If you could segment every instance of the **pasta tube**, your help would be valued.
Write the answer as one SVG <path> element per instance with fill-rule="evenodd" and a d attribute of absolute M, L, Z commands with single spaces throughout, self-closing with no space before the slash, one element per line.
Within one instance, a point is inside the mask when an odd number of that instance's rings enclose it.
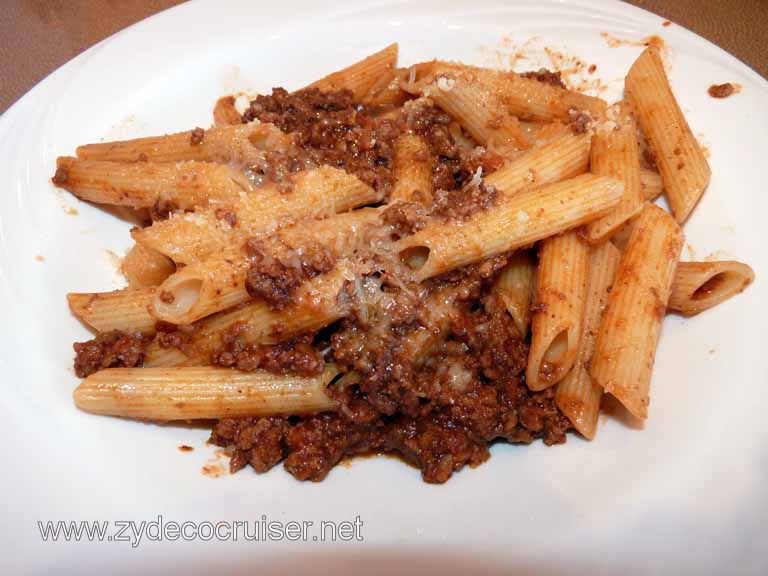
<path fill-rule="evenodd" d="M 624 183 L 624 195 L 620 203 L 606 215 L 587 224 L 584 231 L 584 237 L 591 243 L 599 243 L 606 239 L 627 220 L 639 213 L 644 201 L 640 178 L 640 169 L 636 126 L 628 106 L 624 101 L 610 108 L 609 115 L 614 117 L 612 121 L 598 127 L 592 140 L 591 159 L 591 173 L 614 177 Z"/>
<path fill-rule="evenodd" d="M 530 309 L 536 270 L 535 257 L 528 251 L 516 251 L 510 258 L 507 264 L 500 272 L 494 286 L 494 292 L 498 295 L 514 322 L 522 338 L 526 338 L 530 324 Z"/>
<path fill-rule="evenodd" d="M 683 235 L 679 226 L 669 214 L 657 206 L 649 204 L 643 210 L 634 224 L 634 228 L 620 263 L 599 331 L 591 364 L 591 374 L 595 382 L 615 397 L 637 418 L 647 418 L 650 383 L 656 349 L 676 267 L 683 242 Z"/>
<path fill-rule="evenodd" d="M 397 141 L 395 148 L 394 165 L 395 183 L 390 196 L 390 202 L 400 201 L 420 203 L 425 206 L 430 206 L 432 202 L 432 157 L 426 142 L 420 136 L 413 134 L 402 135 Z"/>
<path fill-rule="evenodd" d="M 746 289 L 754 279 L 754 271 L 747 264 L 735 261 L 715 261 L 711 262 L 679 262 L 672 285 L 668 308 L 687 316 L 692 316 L 717 305 Z"/>
<path fill-rule="evenodd" d="M 148 311 L 155 294 L 155 288 L 146 288 L 142 289 L 125 289 L 102 293 L 71 293 L 66 296 L 71 310 L 77 318 L 99 332 L 118 330 L 131 333 L 135 332 L 154 333 L 156 320 Z"/>
<path fill-rule="evenodd" d="M 222 335 L 236 327 L 238 338 L 246 344 L 273 344 L 302 333 L 318 330 L 347 315 L 352 304 L 342 291 L 346 283 L 354 279 L 353 271 L 342 262 L 332 271 L 307 281 L 298 288 L 291 304 L 282 310 L 273 310 L 263 300 L 254 300 L 240 307 L 204 318 L 193 325 L 194 328 L 188 348 L 189 356 L 174 348 L 162 348 L 156 340 L 147 348 L 145 366 L 155 366 L 200 365 L 209 362 L 211 353 L 223 347 Z"/>
<path fill-rule="evenodd" d="M 589 166 L 590 148 L 590 136 L 567 133 L 556 137 L 543 145 L 531 149 L 522 154 L 514 160 L 506 162 L 503 166 L 485 178 L 485 184 L 492 186 L 506 194 L 516 192 L 522 189 L 554 183 L 586 172 Z"/>
<path fill-rule="evenodd" d="M 474 215 L 458 226 L 451 222 L 432 221 L 422 230 L 397 242 L 395 246 L 402 260 L 415 270 L 415 275 L 421 280 L 521 247 L 579 226 L 604 214 L 618 203 L 623 193 L 623 184 L 615 179 L 586 174 L 572 179 L 515 194 L 510 197 L 502 197 L 497 205 Z"/>
<path fill-rule="evenodd" d="M 626 77 L 625 86 L 628 98 L 636 110 L 639 123 L 654 149 L 658 166 L 675 218 L 681 223 L 686 220 L 709 184 L 711 173 L 709 165 L 684 116 L 671 90 L 658 50 L 650 46 L 638 57 Z"/>
<path fill-rule="evenodd" d="M 556 393 L 556 402 L 561 411 L 565 414 L 580 434 L 591 440 L 595 435 L 603 389 L 594 383 L 589 372 L 589 365 L 594 349 L 595 338 L 599 329 L 601 319 L 621 256 L 619 250 L 608 241 L 591 248 L 589 260 L 589 277 L 577 355 L 572 369 L 558 385 Z"/>
<path fill-rule="evenodd" d="M 347 89 L 353 92 L 355 100 L 360 101 L 365 97 L 383 76 L 389 76 L 396 67 L 398 55 L 398 43 L 393 43 L 381 50 L 345 68 L 312 83 L 306 88 L 317 88 L 323 91 L 331 91 Z"/>
<path fill-rule="evenodd" d="M 423 84 L 420 88 L 421 95 L 430 97 L 437 105 L 459 121 L 464 128 L 479 144 L 502 154 L 528 148 L 531 144 L 522 130 L 516 117 L 509 113 L 493 88 L 483 85 L 472 71 L 466 68 L 458 71 L 448 70 L 438 72 L 431 81 Z"/>
<path fill-rule="evenodd" d="M 214 203 L 230 204 L 238 200 L 240 195 L 250 191 L 251 187 L 245 174 L 228 166 L 207 162 L 188 161 L 177 163 L 156 163 L 140 162 L 130 163 L 60 157 L 57 161 L 57 170 L 53 180 L 54 184 L 67 190 L 82 200 L 99 203 L 142 208 L 166 204 L 174 209 L 189 210 Z"/>
<path fill-rule="evenodd" d="M 282 191 L 277 185 L 265 186 L 252 194 L 244 195 L 229 207 L 224 217 L 214 209 L 203 210 L 188 214 L 173 214 L 169 219 L 157 222 L 146 228 L 132 230 L 134 241 L 168 256 L 176 262 L 187 264 L 204 258 L 236 241 L 238 236 L 244 238 L 271 233 L 280 226 L 305 219 L 325 216 L 381 200 L 383 195 L 375 191 L 356 177 L 336 168 L 323 167 L 297 174 L 293 180 L 293 189 L 288 192 Z M 230 212 L 233 218 L 226 217 Z"/>
<path fill-rule="evenodd" d="M 99 371 L 85 379 L 73 393 L 76 407 L 89 413 L 158 421 L 187 420 L 303 414 L 334 410 L 335 404 L 324 391 L 338 372 L 334 365 L 328 365 L 320 375 L 311 377 L 272 374 L 264 371 L 246 372 L 222 368 L 206 367 L 172 368 L 116 368 Z"/>
<path fill-rule="evenodd" d="M 159 285 L 175 271 L 175 266 L 169 258 L 151 249 L 135 244 L 126 255 L 121 264 L 121 269 L 131 288 L 144 288 Z"/>
<path fill-rule="evenodd" d="M 199 129 L 163 136 L 157 136 L 121 141 L 88 144 L 78 147 L 76 153 L 79 158 L 89 160 L 104 160 L 124 162 L 133 162 L 141 160 L 152 162 L 175 162 L 188 160 L 227 163 L 248 166 L 260 165 L 264 160 L 266 151 L 288 152 L 294 144 L 292 136 L 284 133 L 271 123 L 252 122 L 245 124 L 239 123 L 239 114 L 237 125 L 217 127 L 206 130 Z"/>
<path fill-rule="evenodd" d="M 251 264 L 241 240 L 226 248 L 222 253 L 184 267 L 163 282 L 153 301 L 152 310 L 156 317 L 175 324 L 188 324 L 214 313 L 248 301 L 252 298 L 246 288 L 247 273 Z M 360 232 L 366 226 L 379 221 L 380 210 L 369 209 L 349 212 L 281 230 L 276 237 L 282 242 L 274 243 L 274 253 L 269 255 L 279 258 L 286 249 L 293 252 L 292 259 L 300 258 L 303 248 L 309 245 L 323 246 L 331 257 L 340 258 L 350 255 L 363 239 Z"/>
<path fill-rule="evenodd" d="M 587 289 L 589 254 L 589 247 L 575 231 L 543 240 L 540 248 L 536 284 L 536 293 L 532 323 L 532 335 L 526 371 L 526 381 L 529 388 L 535 391 L 542 390 L 559 382 L 569 371 L 573 365 L 578 351 L 584 305 Z"/>

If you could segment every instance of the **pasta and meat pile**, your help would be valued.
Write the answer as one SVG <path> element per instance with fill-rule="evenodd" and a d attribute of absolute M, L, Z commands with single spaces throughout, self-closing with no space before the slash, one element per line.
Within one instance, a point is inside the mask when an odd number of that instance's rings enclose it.
<path fill-rule="evenodd" d="M 678 262 L 683 240 L 682 226 L 709 183 L 709 167 L 672 94 L 657 49 L 647 48 L 627 74 L 624 100 L 613 104 L 565 88 L 559 74 L 543 70 L 520 74 L 438 61 L 397 68 L 397 44 L 292 93 L 280 88 L 255 98 L 241 114 L 230 96 L 216 102 L 213 127 L 164 136 L 80 146 L 75 157 L 59 157 L 53 182 L 83 200 L 129 208 L 144 224 L 130 231 L 135 243 L 122 264 L 130 287 L 112 292 L 68 294 L 71 311 L 97 333 L 94 339 L 75 344 L 75 371 L 84 380 L 73 394 L 77 406 L 87 412 L 156 421 L 213 420 L 212 442 L 228 449 L 233 472 L 248 465 L 261 473 L 281 462 L 298 479 L 320 481 L 342 459 L 360 453 L 392 452 L 420 469 L 426 482 L 444 482 L 459 469 L 486 461 L 491 441 L 563 443 L 570 428 L 592 440 L 603 396 L 610 393 L 635 417 L 646 418 L 654 354 L 666 310 L 694 315 L 743 290 L 754 278 L 748 265 L 734 262 Z M 665 192 L 672 214 L 652 202 Z"/>

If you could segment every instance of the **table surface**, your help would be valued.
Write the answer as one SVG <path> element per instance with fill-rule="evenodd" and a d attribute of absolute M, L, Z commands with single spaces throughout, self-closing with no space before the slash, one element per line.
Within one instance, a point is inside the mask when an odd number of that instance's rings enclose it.
<path fill-rule="evenodd" d="M 133 0 L 126 2 L 119 0 L 3 0 L 3 8 L 0 12 L 0 113 L 7 108 L 44 77 L 61 65 L 100 40 L 135 22 L 166 8 L 179 4 L 181 0 Z M 732 0 L 725 2 L 718 0 L 628 0 L 633 4 L 645 8 L 694 31 L 730 52 L 764 76 L 768 76 L 768 0 Z"/>

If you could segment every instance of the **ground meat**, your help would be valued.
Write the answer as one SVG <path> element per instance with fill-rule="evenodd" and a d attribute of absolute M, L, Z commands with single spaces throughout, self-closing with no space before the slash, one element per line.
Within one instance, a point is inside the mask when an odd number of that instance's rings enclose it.
<path fill-rule="evenodd" d="M 450 131 L 449 127 L 453 121 L 452 117 L 440 108 L 436 106 L 420 103 L 409 108 L 405 118 L 405 125 L 410 130 L 424 138 L 433 153 L 446 158 L 455 159 L 459 158 L 459 149 Z"/>
<path fill-rule="evenodd" d="M 473 265 L 463 267 L 428 280 L 425 284 L 433 289 L 448 286 L 455 287 L 460 300 L 479 299 L 488 289 L 498 271 L 506 265 L 508 257 L 505 253 Z"/>
<path fill-rule="evenodd" d="M 489 299 L 483 309 L 463 316 L 453 326 L 453 332 L 458 340 L 465 343 L 476 358 L 484 376 L 490 380 L 501 380 L 509 375 L 521 374 L 525 369 L 527 350 L 514 324 L 505 310 L 494 301 Z"/>
<path fill-rule="evenodd" d="M 246 276 L 245 288 L 252 297 L 264 298 L 274 309 L 282 309 L 292 302 L 293 293 L 306 279 L 310 279 L 331 270 L 335 264 L 333 256 L 319 244 L 308 244 L 299 252 L 283 246 L 276 246 L 277 251 L 283 251 L 283 254 L 271 254 L 263 242 L 256 239 L 248 239 L 245 247 L 250 263 Z"/>
<path fill-rule="evenodd" d="M 423 480 L 432 483 L 442 483 L 448 480 L 452 474 L 466 465 L 477 466 L 489 458 L 489 454 L 486 443 L 472 439 L 466 431 L 453 425 L 449 420 L 437 416 L 423 419 L 404 419 L 391 429 L 389 436 L 390 444 L 409 462 L 421 469 Z"/>
<path fill-rule="evenodd" d="M 472 145 L 471 141 L 460 146 L 455 138 L 467 139 L 463 136 L 453 135 L 460 131 L 451 116 L 438 107 L 423 101 L 415 101 L 406 107 L 399 121 L 404 131 L 410 131 L 423 137 L 433 155 L 432 182 L 434 190 L 450 191 L 463 189 L 481 169 L 481 174 L 486 175 L 500 168 L 504 162 L 502 157 L 481 147 Z M 454 201 L 453 197 L 449 197 L 450 201 Z"/>
<path fill-rule="evenodd" d="M 435 192 L 434 197 L 432 214 L 447 219 L 462 221 L 467 219 L 479 212 L 486 210 L 495 204 L 498 197 L 497 190 L 492 186 L 486 186 L 480 182 L 479 186 L 472 184 L 465 186 L 459 190 L 451 191 L 439 190 Z"/>
<path fill-rule="evenodd" d="M 504 163 L 504 158 L 498 154 L 487 150 L 481 147 L 476 147 L 468 157 L 464 159 L 464 169 L 469 173 L 475 175 L 479 167 L 481 174 L 486 175 L 495 171 L 502 167 Z"/>
<path fill-rule="evenodd" d="M 227 367 L 232 367 L 245 371 L 265 370 L 277 374 L 295 374 L 309 376 L 319 374 L 325 365 L 322 356 L 313 346 L 310 337 L 302 336 L 274 345 L 247 344 L 241 337 L 245 325 L 238 323 L 222 334 L 222 348 L 212 354 L 211 359 L 212 364 Z"/>
<path fill-rule="evenodd" d="M 294 157 L 291 161 L 298 166 L 308 163 L 325 164 L 345 169 L 378 190 L 388 192 L 393 183 L 392 164 L 394 153 L 394 143 L 401 133 L 398 127 L 392 120 L 375 118 L 364 106 L 354 102 L 352 92 L 348 90 L 323 92 L 315 88 L 289 93 L 281 88 L 274 88 L 271 95 L 259 96 L 253 100 L 243 116 L 244 121 L 259 120 L 273 123 L 286 133 L 295 133 L 303 158 Z"/>
<path fill-rule="evenodd" d="M 67 183 L 68 179 L 68 173 L 67 169 L 62 167 L 58 167 L 52 179 L 52 183 L 57 186 L 62 186 Z"/>
<path fill-rule="evenodd" d="M 251 167 L 251 170 L 261 175 L 263 179 L 279 183 L 287 182 L 291 175 L 302 170 L 313 168 L 317 165 L 300 149 L 291 149 L 286 152 L 275 150 L 269 150 L 265 152 L 263 165 Z"/>
<path fill-rule="evenodd" d="M 549 446 L 566 442 L 565 434 L 571 427 L 570 421 L 559 411 L 555 402 L 556 387 L 550 387 L 541 392 L 531 393 L 526 387 L 523 391 L 524 395 L 518 405 L 518 415 L 522 428 L 538 437 L 542 438 L 545 444 Z"/>
<path fill-rule="evenodd" d="M 145 348 L 149 340 L 140 333 L 129 334 L 119 331 L 111 331 L 99 334 L 95 339 L 84 342 L 76 342 L 73 347 L 76 354 L 74 362 L 75 373 L 79 378 L 84 378 L 102 369 L 120 367 L 137 367 L 143 364 Z"/>
<path fill-rule="evenodd" d="M 194 326 L 190 325 L 176 325 L 163 322 L 158 322 L 156 325 L 156 341 L 161 348 L 175 348 L 181 351 L 188 356 L 192 356 L 194 352 L 193 347 L 193 343 L 195 332 Z"/>
<path fill-rule="evenodd" d="M 191 131 L 190 136 L 190 144 L 194 146 L 199 145 L 203 142 L 205 135 L 205 129 L 197 127 Z"/>
<path fill-rule="evenodd" d="M 327 389 L 338 410 L 304 417 L 221 420 L 215 427 L 210 441 L 231 450 L 233 472 L 249 463 L 257 471 L 266 471 L 282 459 L 286 470 L 300 480 L 321 481 L 344 457 L 373 452 L 394 453 L 420 469 L 425 482 L 444 482 L 465 466 L 477 466 L 489 458 L 488 444 L 498 439 L 521 444 L 541 439 L 548 445 L 563 442 L 571 425 L 555 404 L 554 387 L 538 393 L 528 389 L 524 376 L 528 350 L 513 321 L 491 288 L 508 258 L 504 254 L 417 284 L 379 254 L 365 261 L 359 281 L 350 281 L 342 292 L 351 301 L 351 314 L 318 335 L 308 335 L 273 346 L 246 344 L 240 337 L 237 325 L 222 336 L 222 348 L 213 355 L 213 364 L 247 370 L 264 369 L 280 373 L 317 374 L 328 360 L 350 375 Z M 435 199 L 429 215 L 462 220 L 494 205 L 497 191 L 482 184 L 482 176 L 500 167 L 504 161 L 456 133 L 452 118 L 425 98 L 410 102 L 392 125 L 373 124 L 365 109 L 353 103 L 351 93 L 309 90 L 292 94 L 276 89 L 271 96 L 256 98 L 245 117 L 276 123 L 283 131 L 296 133 L 303 149 L 315 159 L 362 174 L 377 162 L 370 160 L 380 154 L 388 171 L 390 153 L 361 146 L 366 137 L 385 126 L 393 135 L 408 131 L 423 136 L 433 156 Z M 250 241 L 246 249 L 253 263 L 248 275 L 248 291 L 277 306 L 289 302 L 300 282 L 334 265 L 321 246 L 301 253 L 285 246 L 276 251 L 262 241 Z M 383 212 L 383 221 L 394 240 L 423 228 L 427 211 L 417 204 L 397 203 Z M 586 132 L 590 118 L 574 111 L 574 129 Z M 555 74 L 540 72 L 536 79 L 557 85 Z M 375 170 L 370 181 L 379 186 L 384 185 Z M 437 301 L 446 304 L 438 315 L 432 307 Z"/>
<path fill-rule="evenodd" d="M 286 469 L 299 480 L 307 480 L 320 481 L 345 456 L 371 451 L 383 447 L 383 443 L 378 435 L 374 434 L 369 427 L 361 427 L 351 426 L 342 416 L 326 413 L 305 419 L 292 428 L 287 436 L 287 441 L 289 452 L 284 465 Z"/>
<path fill-rule="evenodd" d="M 273 465 L 281 454 L 285 455 L 284 467 L 298 479 L 320 481 L 343 458 L 360 453 L 385 452 L 398 455 L 421 470 L 424 481 L 440 483 L 465 466 L 477 466 L 489 458 L 488 444 L 499 437 L 515 443 L 529 443 L 539 437 L 548 445 L 564 442 L 570 424 L 556 406 L 553 387 L 542 392 L 531 392 L 525 384 L 523 374 L 528 349 L 515 330 L 513 321 L 491 294 L 486 294 L 481 309 L 465 304 L 446 341 L 435 349 L 422 364 L 399 353 L 398 343 L 413 332 L 400 330 L 401 338 L 371 340 L 371 335 L 353 343 L 365 349 L 358 354 L 336 342 L 333 352 L 337 363 L 342 366 L 354 355 L 355 368 L 363 376 L 360 384 L 330 389 L 328 393 L 340 404 L 338 412 L 305 417 L 296 422 L 286 419 L 259 424 L 258 420 L 222 420 L 214 430 L 212 441 L 233 450 L 233 471 L 254 459 L 253 451 L 261 441 L 270 458 L 257 455 L 254 469 L 261 470 Z M 239 441 L 241 430 L 254 428 L 272 430 L 276 426 L 280 427 L 269 440 L 259 436 L 260 432 L 248 432 L 248 442 Z"/>
<path fill-rule="evenodd" d="M 235 227 L 237 224 L 237 216 L 234 211 L 222 208 L 217 208 L 215 211 L 215 217 L 219 220 L 227 222 L 231 227 Z"/>
<path fill-rule="evenodd" d="M 231 448 L 233 452 L 230 462 L 230 471 L 233 473 L 250 464 L 256 472 L 262 473 L 268 471 L 282 460 L 286 451 L 285 437 L 290 427 L 286 419 L 277 417 L 266 417 L 264 418 L 226 419 L 218 422 L 214 427 L 209 441 L 216 445 Z"/>
<path fill-rule="evenodd" d="M 384 224 L 392 227 L 394 233 L 397 237 L 401 237 L 411 235 L 422 229 L 426 226 L 426 212 L 420 204 L 416 203 L 397 202 L 386 209 L 382 215 L 382 220 Z"/>
<path fill-rule="evenodd" d="M 569 121 L 569 126 L 574 134 L 584 134 L 589 128 L 593 118 L 587 114 L 579 111 L 574 108 L 568 109 Z"/>
<path fill-rule="evenodd" d="M 536 71 L 530 71 L 520 74 L 522 77 L 529 78 L 561 88 L 566 88 L 566 87 L 562 79 L 561 71 L 553 72 L 545 68 L 541 68 Z"/>
<path fill-rule="evenodd" d="M 401 121 L 405 128 L 423 137 L 437 160 L 433 163 L 432 181 L 434 190 L 453 190 L 460 187 L 467 176 L 463 166 L 460 150 L 453 137 L 449 127 L 453 120 L 448 114 L 438 107 L 419 103 L 408 107 Z"/>
<path fill-rule="evenodd" d="M 708 90 L 709 95 L 714 98 L 725 98 L 733 94 L 735 90 L 734 86 L 730 83 L 726 83 L 718 85 L 711 85 Z"/>
<path fill-rule="evenodd" d="M 289 174 L 311 166 L 323 164 L 345 169 L 378 190 L 388 192 L 391 188 L 394 178 L 392 168 L 395 142 L 403 132 L 411 132 L 423 136 L 434 158 L 432 178 L 434 189 L 450 190 L 459 189 L 473 176 L 477 167 L 482 164 L 486 173 L 500 166 L 501 158 L 489 153 L 466 159 L 451 132 L 454 121 L 449 114 L 429 102 L 421 101 L 407 107 L 397 119 L 376 116 L 375 112 L 354 101 L 351 91 L 323 92 L 317 89 L 308 89 L 290 93 L 281 88 L 274 88 L 271 95 L 256 97 L 243 116 L 244 121 L 259 120 L 273 123 L 285 132 L 296 135 L 297 148 L 288 153 L 266 153 L 265 166 L 251 167 L 259 173 L 275 181 L 281 181 Z"/>
<path fill-rule="evenodd" d="M 419 412 L 419 398 L 412 385 L 412 359 L 408 345 L 408 338 L 415 331 L 425 326 L 425 294 L 416 286 L 405 286 L 405 289 L 389 286 L 382 290 L 372 309 L 366 308 L 365 315 L 357 311 L 343 322 L 331 338 L 333 357 L 338 364 L 365 376 L 359 388 L 367 395 L 367 399 L 381 414 L 392 415 L 399 411 L 416 416 Z"/>
<path fill-rule="evenodd" d="M 643 158 L 647 164 L 650 169 L 658 170 L 657 161 L 657 156 L 655 151 L 648 143 L 643 150 Z"/>
<path fill-rule="evenodd" d="M 165 290 L 161 290 L 159 295 L 159 299 L 164 303 L 169 304 L 173 303 L 175 301 L 175 297 L 173 293 Z"/>

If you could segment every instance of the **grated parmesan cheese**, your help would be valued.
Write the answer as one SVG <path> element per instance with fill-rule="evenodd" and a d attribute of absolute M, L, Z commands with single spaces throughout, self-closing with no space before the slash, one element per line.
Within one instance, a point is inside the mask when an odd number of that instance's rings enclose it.
<path fill-rule="evenodd" d="M 437 79 L 437 87 L 441 90 L 446 92 L 452 90 L 455 84 L 455 80 L 452 78 L 444 76 L 439 76 Z"/>

